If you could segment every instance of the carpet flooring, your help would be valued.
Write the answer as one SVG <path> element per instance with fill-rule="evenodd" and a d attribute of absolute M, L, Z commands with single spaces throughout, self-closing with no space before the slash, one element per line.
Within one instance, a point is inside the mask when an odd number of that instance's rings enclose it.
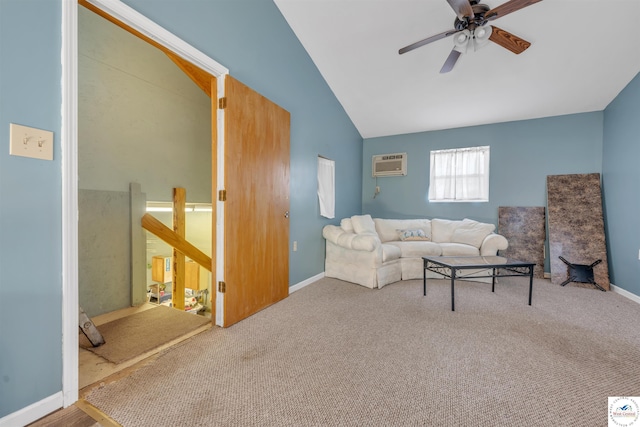
<path fill-rule="evenodd" d="M 94 348 L 84 334 L 80 334 L 79 342 L 80 346 L 116 364 L 122 363 L 159 347 L 175 339 L 211 322 L 211 320 L 205 317 L 183 312 L 169 307 L 159 305 L 153 308 L 97 326 L 97 328 L 105 340 L 105 344 Z"/>
<path fill-rule="evenodd" d="M 450 286 L 447 280 L 429 280 L 427 295 L 422 295 L 422 280 L 402 281 L 376 291 L 326 277 L 296 292 L 284 300 L 227 329 L 213 328 L 161 353 L 157 360 L 123 379 L 93 390 L 85 399 L 124 426 L 573 426 L 607 426 L 609 396 L 640 396 L 640 305 L 615 293 L 577 287 L 552 285 L 548 280 L 535 279 L 532 306 L 527 306 L 528 278 L 501 278 L 493 294 L 489 283 L 456 282 L 456 312 L 450 310 Z"/>

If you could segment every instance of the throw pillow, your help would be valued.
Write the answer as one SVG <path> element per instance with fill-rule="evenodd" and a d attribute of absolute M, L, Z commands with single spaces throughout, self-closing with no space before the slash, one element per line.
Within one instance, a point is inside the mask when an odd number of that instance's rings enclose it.
<path fill-rule="evenodd" d="M 372 218 L 369 214 L 364 215 L 355 215 L 351 217 L 351 220 L 355 233 L 360 234 L 377 234 L 374 222 Z"/>
<path fill-rule="evenodd" d="M 340 224 L 342 229 L 347 232 L 354 232 L 353 226 L 350 218 L 346 218 L 342 219 Z"/>
<path fill-rule="evenodd" d="M 495 230 L 495 225 L 493 224 L 482 223 L 468 219 L 464 219 L 460 225 L 454 230 L 451 239 L 451 243 L 461 243 L 470 245 L 479 248 L 486 236 L 487 236 Z"/>
<path fill-rule="evenodd" d="M 425 233 L 422 229 L 409 229 L 405 230 L 397 230 L 400 241 L 428 241 L 429 239 Z"/>

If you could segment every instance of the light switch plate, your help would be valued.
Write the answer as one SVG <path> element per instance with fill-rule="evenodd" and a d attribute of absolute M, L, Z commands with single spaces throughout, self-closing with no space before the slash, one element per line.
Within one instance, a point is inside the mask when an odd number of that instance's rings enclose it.
<path fill-rule="evenodd" d="M 53 132 L 34 128 L 10 123 L 10 155 L 28 157 L 45 160 L 53 160 L 53 152 L 54 136 Z"/>

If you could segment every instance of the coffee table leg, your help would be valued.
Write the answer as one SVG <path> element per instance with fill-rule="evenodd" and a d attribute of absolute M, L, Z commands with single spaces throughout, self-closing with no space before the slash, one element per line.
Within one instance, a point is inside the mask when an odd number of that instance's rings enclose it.
<path fill-rule="evenodd" d="M 533 275 L 534 267 L 532 266 L 530 267 L 529 268 L 529 276 L 530 280 L 529 293 L 529 298 L 528 305 L 531 305 L 532 301 L 532 293 Z"/>
<path fill-rule="evenodd" d="M 493 267 L 492 278 L 492 292 L 494 292 L 495 288 L 496 273 L 496 269 L 494 268 Z"/>
<path fill-rule="evenodd" d="M 426 296 L 426 274 L 428 263 L 428 261 L 424 260 L 423 263 L 423 295 Z"/>
<path fill-rule="evenodd" d="M 452 297 L 451 303 L 451 307 L 452 311 L 455 311 L 454 296 L 454 284 L 456 272 L 455 268 L 451 268 L 451 299 Z"/>

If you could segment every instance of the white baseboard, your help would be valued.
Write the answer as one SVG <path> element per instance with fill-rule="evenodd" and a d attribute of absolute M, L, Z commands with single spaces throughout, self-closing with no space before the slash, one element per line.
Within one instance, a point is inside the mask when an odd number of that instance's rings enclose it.
<path fill-rule="evenodd" d="M 0 427 L 6 427 L 25 426 L 63 407 L 63 393 L 61 391 L 40 401 L 21 409 L 2 418 L 0 418 Z"/>
<path fill-rule="evenodd" d="M 289 287 L 289 294 L 290 294 L 303 288 L 304 287 L 321 279 L 325 276 L 324 272 L 321 273 L 308 279 L 307 279 L 295 285 Z"/>
<path fill-rule="evenodd" d="M 610 291 L 621 295 L 635 302 L 640 304 L 640 296 L 634 294 L 626 290 L 616 286 L 612 283 L 610 283 Z M 548 272 L 544 272 L 544 278 L 546 279 L 550 279 L 552 275 Z"/>
<path fill-rule="evenodd" d="M 617 293 L 635 302 L 640 304 L 640 296 L 634 294 L 626 290 L 616 286 L 612 283 L 610 283 L 610 290 L 615 293 Z"/>

